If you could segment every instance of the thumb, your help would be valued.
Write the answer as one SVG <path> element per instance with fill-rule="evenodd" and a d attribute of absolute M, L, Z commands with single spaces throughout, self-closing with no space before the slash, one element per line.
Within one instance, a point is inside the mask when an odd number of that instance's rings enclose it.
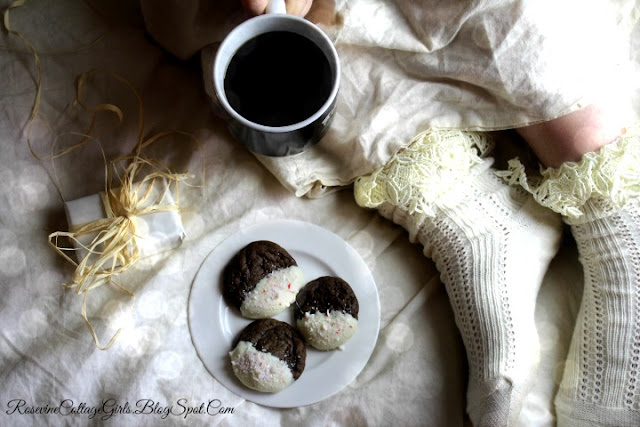
<path fill-rule="evenodd" d="M 268 4 L 269 0 L 242 0 L 242 6 L 249 14 L 254 15 L 259 15 L 264 13 Z"/>
<path fill-rule="evenodd" d="M 312 5 L 313 0 L 286 0 L 287 13 L 293 15 L 304 17 L 309 11 Z"/>

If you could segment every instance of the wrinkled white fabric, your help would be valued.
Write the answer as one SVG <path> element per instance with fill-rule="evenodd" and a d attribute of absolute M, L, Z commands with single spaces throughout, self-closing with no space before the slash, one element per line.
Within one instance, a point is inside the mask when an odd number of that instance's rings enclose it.
<path fill-rule="evenodd" d="M 23 398 L 29 405 L 58 405 L 63 398 L 93 406 L 111 398 L 119 404 L 146 399 L 168 406 L 185 397 L 192 406 L 216 398 L 236 412 L 213 417 L 196 416 L 116 415 L 111 424 L 162 425 L 435 425 L 462 426 L 464 422 L 465 357 L 447 298 L 434 266 L 426 261 L 420 249 L 409 242 L 401 229 L 356 205 L 350 192 L 335 192 L 317 200 L 293 197 L 263 164 L 232 140 L 221 121 L 212 116 L 198 64 L 178 61 L 150 38 L 135 2 L 31 1 L 13 10 L 11 23 L 41 52 L 42 102 L 30 134 L 35 151 L 46 156 L 55 137 L 68 144 L 75 140 L 69 132 L 87 131 L 91 119 L 73 103 L 78 75 L 93 68 L 112 71 L 126 78 L 139 90 L 145 106 L 145 124 L 147 133 L 173 128 L 197 134 L 203 147 L 196 156 L 188 149 L 158 156 L 176 166 L 205 163 L 205 187 L 181 192 L 182 218 L 187 237 L 180 248 L 141 262 L 131 276 L 138 300 L 129 324 L 110 351 L 100 351 L 94 345 L 79 312 L 80 300 L 60 287 L 73 271 L 45 244 L 48 233 L 66 227 L 63 204 L 54 185 L 52 170 L 33 158 L 26 144 L 27 122 L 35 95 L 36 69 L 32 56 L 18 38 L 0 31 L 0 68 L 3 81 L 0 87 L 0 379 L 0 425 L 87 425 L 87 415 L 58 416 L 7 414 L 9 401 Z M 227 236 L 255 223 L 282 218 L 310 221 L 337 233 L 357 250 L 374 274 L 381 301 L 381 332 L 371 360 L 354 382 L 338 394 L 313 406 L 290 409 L 274 409 L 254 404 L 229 392 L 206 371 L 192 344 L 186 315 L 191 284 L 205 256 Z M 421 110 L 410 103 L 419 97 L 406 97 L 391 110 L 386 109 L 388 95 L 407 93 L 412 88 L 387 79 L 386 66 L 368 66 L 366 74 L 356 74 L 363 94 L 371 103 L 357 104 L 335 130 L 350 135 L 343 144 L 317 146 L 331 160 L 306 177 L 308 159 L 293 159 L 300 175 L 276 175 L 292 188 L 319 190 L 325 177 L 349 177 L 357 173 L 336 162 L 343 158 L 381 160 L 395 151 L 380 144 L 387 129 L 397 131 L 393 117 L 399 114 L 408 127 L 418 127 L 409 113 Z M 536 316 L 542 351 L 539 376 L 522 414 L 528 426 L 554 426 L 553 399 L 557 390 L 580 298 L 581 274 L 574 246 L 566 245 L 552 264 L 539 294 Z M 95 133 L 110 158 L 130 151 L 137 135 L 137 108 L 131 92 L 101 74 L 87 86 L 87 102 L 114 102 L 122 107 L 126 117 L 121 124 L 110 112 L 99 115 Z M 56 178 L 67 201 L 98 192 L 105 185 L 101 153 L 91 145 L 75 153 L 76 165 L 60 158 Z M 110 293 L 113 303 L 95 307 L 106 325 L 117 326 L 126 316 L 111 318 L 106 314 L 125 314 L 129 301 Z M 391 55 L 395 50 L 368 48 L 371 43 L 353 33 L 354 42 L 344 43 L 341 51 L 356 50 L 363 66 L 380 51 Z M 395 38 L 415 39 L 412 28 L 396 18 L 393 23 Z M 442 81 L 441 101 L 461 99 L 453 82 Z M 363 16 L 387 16 L 383 6 Z M 358 135 L 376 145 L 358 146 Z M 352 1 L 353 8 L 379 2 Z M 351 14 L 339 3 L 345 21 Z M 4 11 L 11 1 L 1 0 L 0 9 Z M 628 9 L 619 9 L 621 16 L 632 16 Z M 638 2 L 615 2 L 622 7 Z M 632 58 L 640 60 L 637 47 Z M 266 165 L 276 172 L 278 165 Z"/>
<path fill-rule="evenodd" d="M 312 150 L 289 159 L 259 158 L 288 187 L 298 194 L 322 194 L 323 187 L 349 184 L 355 177 L 367 174 L 383 164 L 413 136 L 430 127 L 481 130 L 512 128 L 561 116 L 613 93 L 628 94 L 640 79 L 628 76 L 628 43 L 624 36 L 628 29 L 617 17 L 615 12 L 628 13 L 630 3 L 618 2 L 619 9 L 614 9 L 611 2 L 551 1 L 471 1 L 467 2 L 366 0 L 349 0 L 336 3 L 345 23 L 333 34 L 343 66 L 341 90 L 337 112 L 331 129 L 322 142 Z M 629 100 L 620 100 L 619 105 L 629 104 Z"/>
<path fill-rule="evenodd" d="M 30 135 L 34 150 L 45 159 L 56 136 L 63 147 L 82 138 L 69 132 L 87 132 L 91 118 L 74 104 L 78 75 L 93 68 L 117 73 L 137 88 L 143 101 L 146 135 L 171 128 L 195 134 L 203 145 L 196 153 L 183 138 L 154 154 L 172 166 L 198 174 L 205 163 L 203 189 L 181 187 L 180 201 L 186 237 L 179 248 L 141 260 L 122 282 L 136 292 L 136 305 L 128 317 L 129 298 L 105 286 L 93 294 L 88 310 L 101 339 L 123 324 L 124 330 L 109 351 L 98 351 L 81 316 L 81 298 L 60 285 L 70 279 L 74 270 L 47 246 L 47 234 L 67 227 L 63 205 L 54 181 L 69 201 L 104 189 L 104 169 L 101 151 L 92 143 L 56 161 L 56 182 L 49 163 L 36 160 L 27 147 L 27 122 L 35 95 L 36 68 L 32 57 L 18 39 L 0 31 L 0 45 L 11 48 L 0 52 L 3 83 L 0 87 L 0 286 L 0 425 L 23 426 L 100 425 L 100 419 L 83 413 L 64 415 L 26 414 L 25 407 L 58 407 L 63 401 L 78 408 L 101 406 L 103 401 L 137 410 L 149 403 L 173 407 L 176 415 L 117 413 L 103 424 L 147 426 L 254 426 L 420 424 L 427 418 L 437 424 L 464 425 L 464 359 L 449 307 L 433 267 L 424 263 L 422 253 L 387 222 L 357 206 L 349 192 L 339 192 L 318 200 L 293 197 L 254 157 L 231 139 L 221 122 L 212 115 L 201 82 L 200 69 L 193 64 L 178 62 L 149 39 L 135 2 L 101 2 L 94 11 L 86 2 L 63 0 L 52 2 L 31 2 L 12 10 L 11 23 L 41 52 L 42 102 Z M 382 303 L 379 342 L 366 368 L 354 382 L 334 396 L 310 407 L 278 409 L 257 405 L 229 391 L 206 370 L 191 341 L 188 320 L 188 304 L 191 285 L 205 257 L 227 237 L 253 224 L 285 218 L 308 221 L 336 233 L 358 252 L 374 275 Z M 131 151 L 138 131 L 136 98 L 118 81 L 100 73 L 85 86 L 85 99 L 90 106 L 110 101 L 124 110 L 123 123 L 108 111 L 99 115 L 93 135 L 100 141 L 108 158 Z M 235 411 L 216 415 L 180 415 L 181 403 L 194 406 L 216 400 Z M 21 409 L 11 413 L 21 399 L 25 402 Z M 10 1 L 0 1 L 0 10 L 4 11 Z"/>
<path fill-rule="evenodd" d="M 336 9 L 340 19 L 338 24 L 321 26 L 333 38 L 341 60 L 342 78 L 336 115 L 330 130 L 319 145 L 304 153 L 284 159 L 258 156 L 260 160 L 287 187 L 299 195 L 320 196 L 329 187 L 342 186 L 382 165 L 414 136 L 430 127 L 475 130 L 492 130 L 518 127 L 558 117 L 596 101 L 619 105 L 622 115 L 630 111 L 631 98 L 626 97 L 637 90 L 639 79 L 633 69 L 629 53 L 631 24 L 638 15 L 638 6 L 632 1 L 597 1 L 586 3 L 576 0 L 562 1 L 513 1 L 491 0 L 461 2 L 386 0 L 337 0 Z M 209 70 L 216 48 L 215 44 L 204 48 L 204 78 L 208 93 L 213 97 Z M 212 38 L 209 42 L 218 42 L 222 37 Z"/>

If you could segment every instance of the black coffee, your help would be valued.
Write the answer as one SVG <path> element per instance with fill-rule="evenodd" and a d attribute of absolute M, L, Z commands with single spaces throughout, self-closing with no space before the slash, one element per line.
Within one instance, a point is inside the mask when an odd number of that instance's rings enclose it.
<path fill-rule="evenodd" d="M 319 47 L 305 37 L 293 32 L 277 31 L 263 34 L 247 42 L 236 52 L 229 65 L 225 76 L 224 85 L 226 96 L 232 108 L 245 118 L 256 123 L 268 126 L 286 126 L 303 121 L 315 113 L 327 100 L 331 91 L 332 78 L 329 62 Z"/>

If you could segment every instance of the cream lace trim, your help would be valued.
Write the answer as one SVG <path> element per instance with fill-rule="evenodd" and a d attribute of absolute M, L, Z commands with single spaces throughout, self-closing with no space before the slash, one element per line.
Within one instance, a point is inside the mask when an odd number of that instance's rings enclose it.
<path fill-rule="evenodd" d="M 496 172 L 511 185 L 519 185 L 532 195 L 540 204 L 562 214 L 570 223 L 586 215 L 585 204 L 588 200 L 601 200 L 605 202 L 592 204 L 590 213 L 598 217 L 606 216 L 607 211 L 622 207 L 628 200 L 640 196 L 640 124 L 627 129 L 626 133 L 614 142 L 603 147 L 599 151 L 585 154 L 579 162 L 566 162 L 558 168 L 541 168 L 541 176 L 527 177 L 523 164 L 516 158 L 508 162 L 509 170 Z"/>
<path fill-rule="evenodd" d="M 437 206 L 442 207 L 455 205 L 465 196 L 459 187 L 463 184 L 461 178 L 471 175 L 471 168 L 482 162 L 481 156 L 486 154 L 493 146 L 492 142 L 486 134 L 448 130 L 436 130 L 430 129 L 416 136 L 407 147 L 394 155 L 388 163 L 371 174 L 356 179 L 354 191 L 357 203 L 361 206 L 375 208 L 386 202 L 405 209 L 410 213 L 420 213 L 433 217 Z"/>

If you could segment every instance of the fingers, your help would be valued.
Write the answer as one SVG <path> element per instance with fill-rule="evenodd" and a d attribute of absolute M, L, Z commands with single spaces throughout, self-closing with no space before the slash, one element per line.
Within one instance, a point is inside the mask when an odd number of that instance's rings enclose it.
<path fill-rule="evenodd" d="M 293 15 L 304 17 L 309 11 L 314 0 L 286 0 L 287 13 Z"/>
<path fill-rule="evenodd" d="M 242 6 L 249 14 L 254 15 L 259 15 L 264 13 L 266 9 L 269 0 L 242 0 Z"/>
<path fill-rule="evenodd" d="M 293 15 L 304 17 L 309 11 L 314 0 L 286 0 L 286 5 L 287 13 Z M 245 10 L 252 15 L 259 15 L 264 13 L 266 9 L 269 0 L 242 0 L 242 4 Z"/>

